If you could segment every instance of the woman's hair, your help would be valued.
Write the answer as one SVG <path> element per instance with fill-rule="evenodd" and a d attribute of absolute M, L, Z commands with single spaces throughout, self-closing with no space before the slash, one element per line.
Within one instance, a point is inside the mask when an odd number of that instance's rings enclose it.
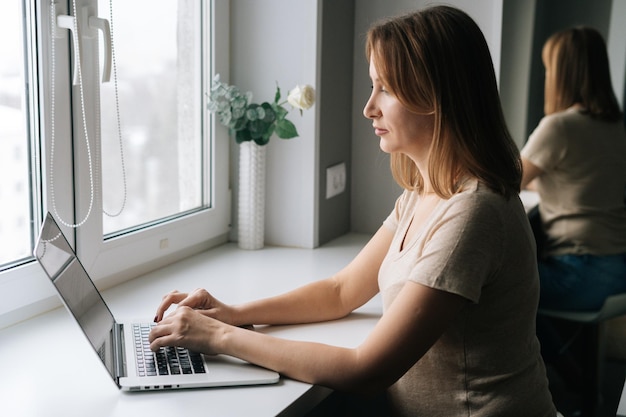
<path fill-rule="evenodd" d="M 565 110 L 575 104 L 581 104 L 583 112 L 595 118 L 610 121 L 619 121 L 622 114 L 612 86 L 609 67 L 609 63 L 605 41 L 600 33 L 591 27 L 579 26 L 560 31 L 550 36 L 545 43 L 542 52 L 542 59 L 546 70 L 544 111 L 546 115 Z"/>
<path fill-rule="evenodd" d="M 434 6 L 412 13 L 383 21 L 371 27 L 367 34 L 366 53 L 368 60 L 374 59 L 378 75 L 382 83 L 408 110 L 418 114 L 428 113 L 434 115 L 434 130 L 429 159 L 429 176 L 435 192 L 446 199 L 458 191 L 461 181 L 468 176 L 477 178 L 497 193 L 508 197 L 519 192 L 521 177 L 521 163 L 518 149 L 511 137 L 505 122 L 500 102 L 492 60 L 485 38 L 476 23 L 463 11 L 447 6 Z M 406 189 L 422 191 L 424 186 L 422 177 L 413 161 L 403 153 L 392 153 L 391 158 L 391 170 L 395 180 Z"/>

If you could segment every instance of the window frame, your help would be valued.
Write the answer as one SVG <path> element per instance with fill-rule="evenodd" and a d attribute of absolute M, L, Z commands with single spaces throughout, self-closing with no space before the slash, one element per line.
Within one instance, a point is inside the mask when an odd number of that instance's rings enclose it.
<path fill-rule="evenodd" d="M 227 241 L 230 228 L 231 204 L 229 185 L 229 138 L 226 129 L 216 127 L 213 116 L 206 110 L 206 93 L 202 98 L 203 116 L 205 178 L 203 182 L 212 207 L 207 207 L 128 233 L 105 240 L 102 236 L 102 197 L 96 194 L 90 219 L 79 229 L 62 227 L 71 244 L 76 244 L 78 255 L 99 288 L 104 289 Z M 60 302 L 42 269 L 34 260 L 0 272 L 0 290 L 5 299 L 0 307 L 0 329 L 58 306 Z M 38 152 L 31 152 L 33 164 L 41 167 L 41 172 L 32 185 L 41 197 L 35 197 L 33 217 L 37 233 L 46 209 L 53 211 L 48 179 L 44 173 L 49 172 L 50 132 L 49 102 L 50 83 L 48 47 L 27 46 L 34 69 L 40 75 L 29 79 L 32 86 L 37 86 L 39 94 L 40 106 L 30 110 L 32 115 L 38 115 L 39 128 L 31 122 L 31 146 Z M 214 73 L 228 73 L 229 51 L 229 2 L 214 1 L 202 2 L 204 71 L 203 82 L 206 91 Z M 81 184 L 75 184 L 71 160 L 73 152 L 70 145 L 55 140 L 54 189 L 57 208 L 66 221 L 81 221 L 81 209 L 89 203 L 88 191 L 80 195 Z M 58 138 L 60 126 L 58 120 L 71 121 L 69 110 L 73 107 L 68 103 L 71 80 L 66 68 L 61 71 L 58 62 L 69 62 L 70 45 L 69 41 L 55 43 L 57 62 L 55 99 L 56 103 L 55 133 Z M 30 26 L 25 32 L 37 37 L 43 45 L 49 44 L 50 10 L 45 0 L 24 1 L 30 19 L 25 19 Z M 71 215 L 74 209 L 74 187 L 78 188 L 76 207 L 79 213 L 76 220 Z M 85 173 L 86 164 L 83 160 L 76 169 Z M 84 138 L 74 138 L 74 142 L 84 147 Z M 84 149 L 76 149 L 75 153 L 84 154 Z M 59 91 L 67 91 L 67 97 L 60 95 Z M 89 133 L 91 142 L 97 135 Z M 66 8 L 65 4 L 56 7 Z"/>

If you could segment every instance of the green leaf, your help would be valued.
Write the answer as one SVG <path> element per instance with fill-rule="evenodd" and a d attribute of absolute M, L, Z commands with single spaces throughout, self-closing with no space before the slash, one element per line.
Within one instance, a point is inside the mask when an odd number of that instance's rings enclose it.
<path fill-rule="evenodd" d="M 288 139 L 293 138 L 298 136 L 298 133 L 294 124 L 287 119 L 277 120 L 275 132 L 278 137 L 284 139 Z"/>
<path fill-rule="evenodd" d="M 248 129 L 244 129 L 236 132 L 236 138 L 235 136 L 236 143 L 240 144 L 243 142 L 252 140 L 250 133 Z"/>
<path fill-rule="evenodd" d="M 288 111 L 283 107 L 275 103 L 272 104 L 272 109 L 273 109 L 276 115 L 276 120 L 281 120 L 285 118 L 288 113 Z"/>
<path fill-rule="evenodd" d="M 257 119 L 248 123 L 248 129 L 250 133 L 251 138 L 255 140 L 264 136 L 268 130 L 270 126 L 270 124 Z"/>
<path fill-rule="evenodd" d="M 262 146 L 267 145 L 269 142 L 271 135 L 270 133 L 270 135 L 266 137 L 265 135 L 259 138 L 254 139 L 254 142 L 259 145 Z"/>
<path fill-rule="evenodd" d="M 277 87 L 275 95 L 274 103 L 278 103 L 281 97 L 280 89 L 277 82 Z"/>
<path fill-rule="evenodd" d="M 261 105 L 265 112 L 265 116 L 262 120 L 266 123 L 270 123 L 274 122 L 275 119 L 276 121 L 276 114 L 272 107 L 269 103 L 265 102 Z"/>
<path fill-rule="evenodd" d="M 240 117 L 242 118 L 237 119 L 232 127 L 233 130 L 238 131 L 244 129 L 247 122 L 247 119 L 244 117 Z"/>

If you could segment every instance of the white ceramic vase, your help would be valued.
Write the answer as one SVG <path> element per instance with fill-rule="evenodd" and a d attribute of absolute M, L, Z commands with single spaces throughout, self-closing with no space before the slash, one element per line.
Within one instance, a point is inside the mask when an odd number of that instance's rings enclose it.
<path fill-rule="evenodd" d="M 265 193 L 266 161 L 266 146 L 260 146 L 251 140 L 239 144 L 239 195 L 238 208 L 238 246 L 243 249 L 254 250 L 263 248 L 264 244 Z"/>

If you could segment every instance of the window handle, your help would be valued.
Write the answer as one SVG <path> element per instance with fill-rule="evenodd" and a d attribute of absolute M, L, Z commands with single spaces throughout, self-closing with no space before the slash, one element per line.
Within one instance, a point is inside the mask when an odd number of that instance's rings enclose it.
<path fill-rule="evenodd" d="M 58 30 L 58 28 L 65 29 L 69 30 L 72 35 L 71 37 L 74 44 L 74 49 L 79 48 L 79 42 L 78 38 L 75 33 L 75 17 L 70 15 L 57 15 L 56 18 L 57 33 L 54 35 L 59 38 L 64 37 Z M 78 59 L 74 59 L 73 81 L 73 85 L 78 85 L 79 67 Z"/>
<path fill-rule="evenodd" d="M 94 16 L 88 16 L 90 8 L 86 6 L 82 8 L 82 15 L 79 23 L 84 22 L 81 27 L 84 36 L 90 38 L 98 35 L 94 33 L 98 30 L 102 31 L 104 43 L 104 58 L 102 76 L 102 83 L 110 81 L 112 45 L 111 40 L 110 28 L 108 20 Z M 81 55 L 81 43 L 79 37 L 75 32 L 76 28 L 75 16 L 58 14 L 56 18 L 57 29 L 68 29 L 71 33 L 76 57 L 74 60 L 73 85 L 79 85 L 79 73 L 80 69 L 78 60 Z M 56 37 L 63 37 L 62 33 L 57 30 Z"/>
<path fill-rule="evenodd" d="M 105 46 L 104 47 L 104 58 L 102 76 L 102 82 L 110 82 L 111 66 L 111 62 L 112 46 L 111 39 L 110 26 L 108 20 L 94 16 L 88 18 L 89 28 L 101 30 Z"/>

